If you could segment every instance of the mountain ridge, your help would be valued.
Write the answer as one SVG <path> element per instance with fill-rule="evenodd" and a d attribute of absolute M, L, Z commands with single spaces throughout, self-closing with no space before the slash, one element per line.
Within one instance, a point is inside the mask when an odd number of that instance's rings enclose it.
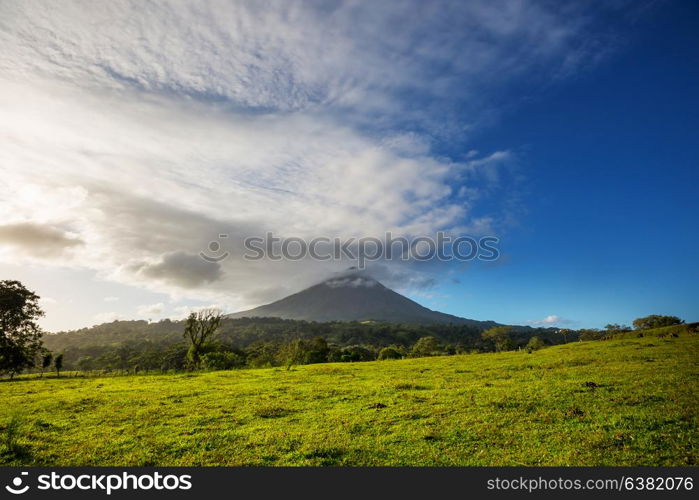
<path fill-rule="evenodd" d="M 379 321 L 397 323 L 435 324 L 463 324 L 484 327 L 497 326 L 497 322 L 474 320 L 432 310 L 392 290 L 370 276 L 356 272 L 350 272 L 333 277 L 276 301 L 251 309 L 226 315 L 227 319 L 265 317 L 323 322 L 336 321 Z"/>

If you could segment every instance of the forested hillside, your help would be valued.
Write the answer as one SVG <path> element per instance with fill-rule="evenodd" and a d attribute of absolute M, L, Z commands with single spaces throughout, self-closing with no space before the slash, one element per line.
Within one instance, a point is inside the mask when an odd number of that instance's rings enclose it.
<path fill-rule="evenodd" d="M 291 341 L 322 339 L 321 350 L 328 350 L 326 360 L 334 361 L 375 359 L 381 347 L 392 345 L 408 349 L 423 337 L 433 337 L 440 345 L 440 350 L 445 353 L 495 350 L 494 344 L 481 338 L 482 328 L 469 325 L 422 325 L 373 322 L 333 322 L 323 323 L 273 318 L 243 318 L 239 319 L 224 319 L 215 341 L 216 350 L 236 353 L 240 358 L 239 363 L 254 366 L 274 365 L 278 357 L 278 351 Z M 45 335 L 44 346 L 54 352 L 64 352 L 65 369 L 102 369 L 109 367 L 116 369 L 126 369 L 137 366 L 141 369 L 181 369 L 187 347 L 183 340 L 184 321 L 163 320 L 159 322 L 133 321 L 115 321 L 80 330 Z M 562 343 L 565 339 L 553 329 L 536 329 L 528 327 L 514 327 L 509 335 L 512 342 L 512 347 L 523 346 L 535 335 L 548 344 Z M 336 357 L 329 355 L 334 350 Z M 574 338 L 568 335 L 568 342 Z"/>

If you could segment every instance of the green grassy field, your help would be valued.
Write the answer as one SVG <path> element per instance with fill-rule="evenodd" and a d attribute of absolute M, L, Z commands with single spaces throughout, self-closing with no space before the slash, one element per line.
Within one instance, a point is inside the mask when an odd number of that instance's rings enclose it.
<path fill-rule="evenodd" d="M 675 338 L 644 337 L 568 344 L 534 352 L 514 352 L 375 362 L 299 366 L 289 371 L 283 368 L 187 374 L 85 378 L 29 378 L 0 382 L 0 465 L 294 465 L 695 465 L 697 460 L 699 395 L 697 388 L 699 335 L 685 334 Z"/>

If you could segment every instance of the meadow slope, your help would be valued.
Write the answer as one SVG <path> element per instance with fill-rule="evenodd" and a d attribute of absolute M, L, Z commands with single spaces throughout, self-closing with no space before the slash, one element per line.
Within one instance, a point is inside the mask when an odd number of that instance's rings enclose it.
<path fill-rule="evenodd" d="M 167 375 L 95 377 L 26 378 L 0 382 L 0 465 L 351 465 L 695 465 L 697 457 L 697 437 L 699 334 L 686 334 L 676 338 L 643 337 L 604 341 L 571 343 L 534 352 L 512 352 L 358 363 L 308 365 L 298 367 Z"/>

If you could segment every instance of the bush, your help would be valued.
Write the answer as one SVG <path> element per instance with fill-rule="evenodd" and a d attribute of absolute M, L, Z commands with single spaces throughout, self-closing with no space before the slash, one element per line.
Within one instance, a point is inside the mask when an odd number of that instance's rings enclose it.
<path fill-rule="evenodd" d="M 607 335 L 606 331 L 601 331 L 597 329 L 584 329 L 578 331 L 580 340 L 585 341 L 601 340 L 603 338 Z"/>
<path fill-rule="evenodd" d="M 436 338 L 431 336 L 420 338 L 414 345 L 411 350 L 411 357 L 423 357 L 437 355 L 441 354 L 439 347 L 439 344 Z"/>
<path fill-rule="evenodd" d="M 540 349 L 546 346 L 546 345 L 539 337 L 533 336 L 529 341 L 526 346 L 526 351 L 529 353 Z"/>
<path fill-rule="evenodd" d="M 398 348 L 391 346 L 388 347 L 385 347 L 380 350 L 378 356 L 378 360 L 395 359 L 403 359 L 403 354 Z"/>
<path fill-rule="evenodd" d="M 243 357 L 233 352 L 210 352 L 202 355 L 201 358 L 201 362 L 204 369 L 211 370 L 227 370 L 241 367 L 245 365 L 245 361 Z"/>
<path fill-rule="evenodd" d="M 317 337 L 304 343 L 305 353 L 305 364 L 311 364 L 327 362 L 328 356 L 330 349 L 325 339 L 321 337 Z"/>
<path fill-rule="evenodd" d="M 481 334 L 482 339 L 493 346 L 495 351 L 498 352 L 510 350 L 514 349 L 516 346 L 511 336 L 512 332 L 512 327 L 506 326 L 500 326 L 498 327 L 494 327 L 484 331 Z"/>
<path fill-rule="evenodd" d="M 94 359 L 90 356 L 83 356 L 78 359 L 77 364 L 78 369 L 82 370 L 83 371 L 89 371 L 93 369 L 94 365 Z"/>
<path fill-rule="evenodd" d="M 637 330 L 641 330 L 657 328 L 682 324 L 684 321 L 675 316 L 653 315 L 649 315 L 649 316 L 638 318 L 633 321 L 633 325 Z"/>
<path fill-rule="evenodd" d="M 376 353 L 367 347 L 356 345 L 344 347 L 333 351 L 329 354 L 329 362 L 347 362 L 370 361 L 376 359 Z"/>

